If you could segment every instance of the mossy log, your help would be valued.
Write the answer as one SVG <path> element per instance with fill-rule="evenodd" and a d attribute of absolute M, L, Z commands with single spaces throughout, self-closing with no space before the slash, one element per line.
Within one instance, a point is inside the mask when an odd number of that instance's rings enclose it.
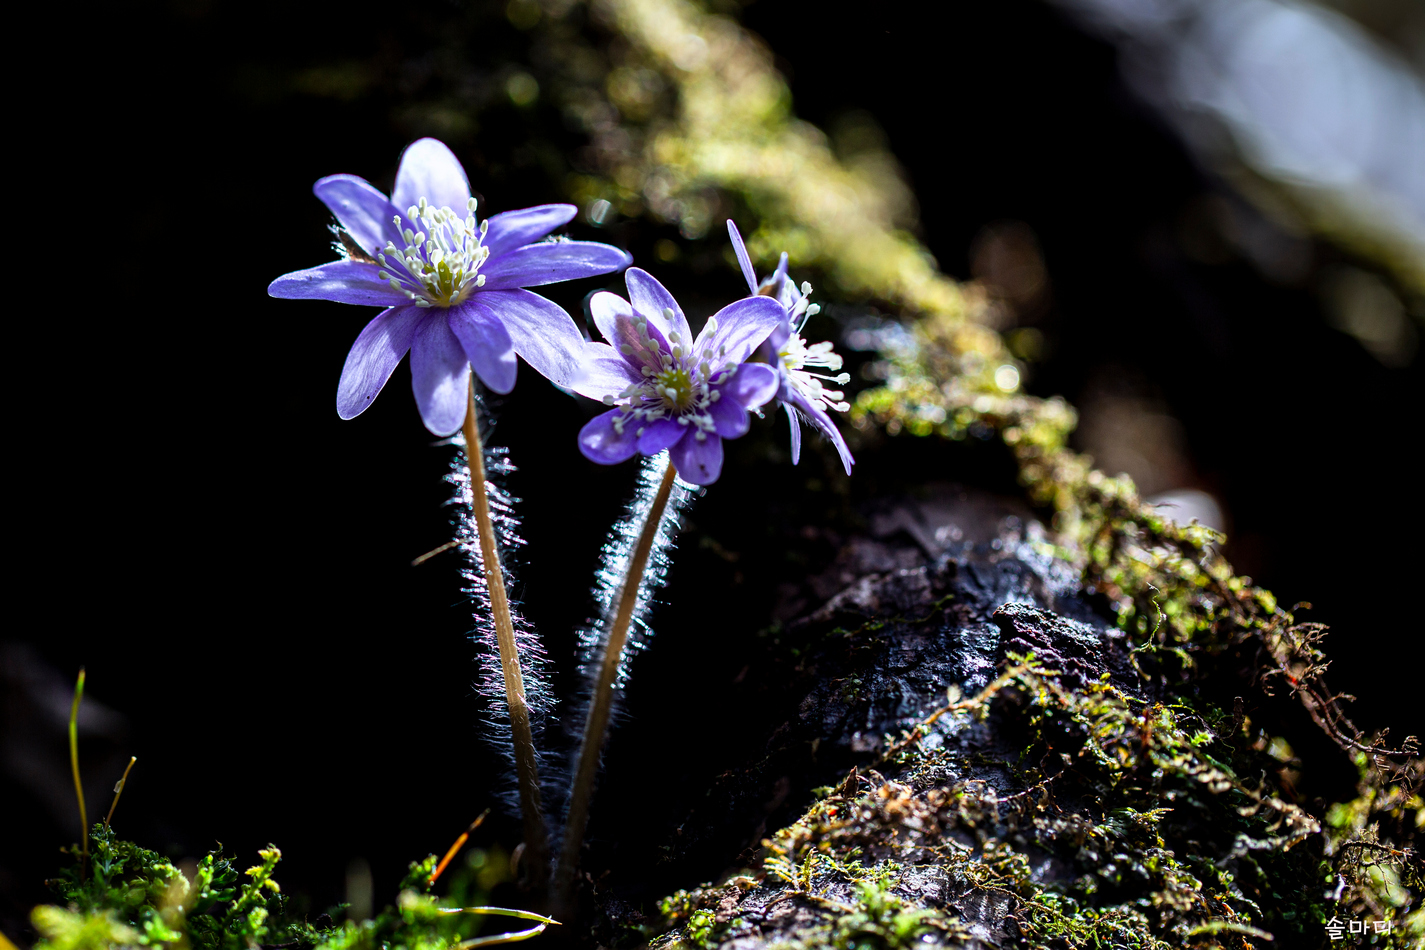
<path fill-rule="evenodd" d="M 1015 502 L 944 486 L 881 508 L 864 536 L 849 539 L 830 569 L 806 582 L 831 596 L 785 630 L 804 649 L 775 675 L 782 714 L 758 719 L 775 726 L 747 739 L 747 761 L 719 777 L 663 848 L 670 862 L 727 868 L 719 880 L 639 909 L 615 875 L 599 881 L 591 895 L 604 913 L 595 933 L 602 944 L 717 947 L 1116 947 L 1322 945 L 1346 884 L 1321 819 L 1297 802 L 1291 788 L 1292 763 L 1236 702 L 1189 679 L 1165 677 L 1115 621 L 1105 599 L 1082 590 L 1078 571 L 1055 555 L 1039 525 Z M 1408 905 L 1389 908 L 1391 946 L 1412 946 Z M 768 829 L 767 816 L 784 803 L 805 803 L 805 813 L 788 827 Z"/>

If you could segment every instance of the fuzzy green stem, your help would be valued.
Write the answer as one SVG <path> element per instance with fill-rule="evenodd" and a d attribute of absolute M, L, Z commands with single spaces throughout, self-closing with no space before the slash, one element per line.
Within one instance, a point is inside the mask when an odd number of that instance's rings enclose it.
<path fill-rule="evenodd" d="M 527 879 L 535 889 L 542 889 L 548 882 L 548 833 L 544 821 L 532 733 L 519 659 L 485 486 L 486 477 L 476 409 L 474 377 L 472 373 L 463 429 L 467 448 L 472 505 L 477 524 L 482 562 L 497 638 L 510 718 L 518 787 L 524 826 L 525 850 L 523 858 L 527 871 Z"/>
<path fill-rule="evenodd" d="M 72 774 L 78 803 L 81 823 L 81 880 L 86 873 L 89 854 L 89 833 L 86 804 L 81 782 L 78 756 L 77 719 L 83 693 L 86 675 L 85 669 L 81 667 L 78 674 L 68 727 L 68 733 Z"/>
<path fill-rule="evenodd" d="M 614 623 L 606 641 L 585 727 L 571 798 L 556 882 L 556 895 L 562 908 L 569 908 L 572 902 L 574 874 L 577 869 L 592 795 L 597 775 L 601 750 L 613 707 L 614 685 L 652 545 L 661 524 L 676 476 L 676 469 L 670 460 L 644 524 L 620 592 Z"/>

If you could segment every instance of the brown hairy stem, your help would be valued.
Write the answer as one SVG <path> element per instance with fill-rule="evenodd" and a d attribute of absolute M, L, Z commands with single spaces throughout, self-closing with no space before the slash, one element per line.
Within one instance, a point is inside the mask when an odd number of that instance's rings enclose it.
<path fill-rule="evenodd" d="M 676 469 L 670 459 L 646 519 L 621 589 L 614 623 L 605 644 L 597 682 L 593 694 L 582 741 L 556 880 L 556 897 L 562 907 L 570 906 L 573 897 L 572 888 L 588 817 L 589 806 L 596 780 L 601 749 L 609 723 L 613 704 L 614 685 L 642 580 L 654 539 L 661 524 L 676 476 Z"/>
<path fill-rule="evenodd" d="M 544 822 L 530 718 L 501 566 L 492 523 L 486 489 L 486 476 L 476 411 L 474 375 L 472 371 L 466 416 L 463 427 L 470 473 L 472 506 L 477 524 L 482 563 L 496 632 L 510 718 L 519 795 L 524 828 L 525 848 L 523 859 L 528 870 L 527 880 L 538 890 L 547 884 L 549 854 L 548 833 Z"/>

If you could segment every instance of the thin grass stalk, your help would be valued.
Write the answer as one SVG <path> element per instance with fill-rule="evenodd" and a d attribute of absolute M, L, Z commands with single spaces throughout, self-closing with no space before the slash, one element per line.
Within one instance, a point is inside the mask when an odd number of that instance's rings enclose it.
<path fill-rule="evenodd" d="M 81 667 L 78 674 L 68 725 L 68 734 L 72 774 L 77 798 L 81 824 L 81 881 L 86 877 L 89 857 L 89 840 L 90 832 L 87 821 L 87 808 L 80 775 L 78 755 L 77 720 L 84 689 L 86 674 L 85 669 Z"/>
<path fill-rule="evenodd" d="M 114 797 L 109 811 L 104 822 L 105 829 L 108 830 L 114 813 L 127 781 L 129 774 L 133 766 L 136 762 L 136 756 L 131 756 L 129 762 L 114 789 Z"/>
<path fill-rule="evenodd" d="M 655 498 L 647 516 L 621 588 L 615 620 L 605 644 L 598 676 L 591 700 L 580 750 L 556 880 L 556 894 L 561 906 L 568 906 L 572 898 L 572 888 L 588 818 L 589 807 L 599 768 L 601 750 L 612 713 L 615 691 L 614 686 L 650 552 L 661 524 L 676 477 L 676 468 L 670 461 L 666 467 Z"/>
<path fill-rule="evenodd" d="M 528 879 L 536 889 L 547 885 L 549 854 L 548 833 L 544 820 L 530 717 L 487 494 L 483 446 L 480 437 L 472 372 L 465 421 L 463 426 L 470 477 L 472 508 L 477 523 L 482 562 L 497 638 L 510 718 L 518 789 L 524 828 L 524 859 Z"/>

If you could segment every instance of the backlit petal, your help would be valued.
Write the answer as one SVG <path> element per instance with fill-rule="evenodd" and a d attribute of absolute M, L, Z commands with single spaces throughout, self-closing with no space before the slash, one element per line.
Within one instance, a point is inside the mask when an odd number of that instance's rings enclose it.
<path fill-rule="evenodd" d="M 610 245 L 595 242 L 557 241 L 527 245 L 489 259 L 479 272 L 485 277 L 484 290 L 494 290 L 529 287 L 607 274 L 623 269 L 633 260 L 629 254 Z"/>
<path fill-rule="evenodd" d="M 390 241 L 401 242 L 393 221 L 394 214 L 399 213 L 386 196 L 364 179 L 351 174 L 339 174 L 321 178 L 313 187 L 314 192 L 333 214 L 341 225 L 367 254 L 373 257 Z"/>
<path fill-rule="evenodd" d="M 319 299 L 351 304 L 393 307 L 411 303 L 408 295 L 392 288 L 388 282 L 378 278 L 378 266 L 357 261 L 345 260 L 333 262 L 316 267 L 283 275 L 271 283 L 268 288 L 269 296 L 290 299 Z"/>
<path fill-rule="evenodd" d="M 631 420 L 620 433 L 613 423 L 614 417 L 621 415 L 621 410 L 612 410 L 594 418 L 582 428 L 578 436 L 578 446 L 585 457 L 599 464 L 615 464 L 636 455 L 637 447 L 636 425 Z"/>
<path fill-rule="evenodd" d="M 716 330 L 710 335 L 707 326 L 699 335 L 697 345 L 698 351 L 718 365 L 728 362 L 741 363 L 770 335 L 777 325 L 786 319 L 785 311 L 775 299 L 763 296 L 753 296 L 736 301 L 715 314 Z M 725 348 L 725 356 L 720 354 Z"/>
<path fill-rule="evenodd" d="M 793 389 L 791 397 L 785 405 L 790 414 L 796 409 L 816 431 L 833 443 L 847 475 L 850 475 L 855 461 L 843 436 L 834 422 L 820 407 L 812 403 Z M 799 429 L 794 443 L 799 447 L 800 434 Z M 793 428 L 798 428 L 794 419 Z M 798 460 L 794 454 L 794 463 Z"/>
<path fill-rule="evenodd" d="M 410 350 L 416 330 L 429 312 L 413 305 L 390 309 L 378 315 L 361 331 L 348 354 L 340 379 L 337 396 L 338 415 L 343 419 L 352 419 L 365 410 L 377 396 L 401 359 Z"/>
<path fill-rule="evenodd" d="M 614 349 L 632 368 L 635 378 L 641 379 L 640 369 L 646 366 L 656 371 L 660 369 L 662 354 L 671 352 L 671 347 L 658 324 L 649 319 L 646 323 L 650 343 L 646 342 L 639 331 L 635 313 L 629 302 L 612 293 L 600 292 L 590 297 L 589 308 L 596 327 Z M 623 347 L 630 347 L 626 353 Z"/>
<path fill-rule="evenodd" d="M 563 308 L 541 296 L 525 290 L 484 291 L 473 294 L 467 306 L 478 308 L 498 319 L 508 333 L 516 353 L 538 372 L 556 385 L 566 389 L 572 388 L 583 374 L 587 343 L 572 318 Z"/>
<path fill-rule="evenodd" d="M 642 435 L 638 436 L 637 449 L 641 454 L 651 456 L 669 448 L 688 435 L 691 426 L 683 425 L 671 419 L 661 419 L 646 424 Z"/>
<path fill-rule="evenodd" d="M 735 399 L 724 396 L 708 408 L 713 419 L 717 435 L 723 438 L 736 438 L 746 433 L 750 425 L 749 413 Z"/>
<path fill-rule="evenodd" d="M 502 394 L 510 392 L 515 385 L 518 369 L 515 351 L 510 335 L 499 319 L 487 310 L 475 304 L 468 303 L 448 310 L 449 327 L 460 343 L 464 353 L 482 383 L 494 392 Z"/>
<path fill-rule="evenodd" d="M 443 314 L 437 311 L 432 318 L 422 323 L 412 343 L 411 360 L 413 390 L 422 419 L 429 431 L 438 436 L 449 436 L 461 429 L 467 409 L 470 365 L 463 347 L 451 330 Z"/>
<path fill-rule="evenodd" d="M 727 225 L 732 245 L 744 277 L 748 285 L 750 294 L 757 294 L 758 287 L 753 266 L 740 233 L 733 221 L 728 218 Z"/>
<path fill-rule="evenodd" d="M 790 451 L 793 465 L 799 464 L 801 445 L 801 425 L 795 409 L 789 403 L 783 403 L 788 418 L 790 429 Z"/>
<path fill-rule="evenodd" d="M 601 291 L 591 296 L 588 301 L 589 311 L 596 328 L 606 341 L 612 344 L 617 342 L 616 322 L 618 317 L 632 317 L 632 308 L 629 301 L 611 292 Z"/>
<path fill-rule="evenodd" d="M 581 373 L 579 379 L 570 388 L 582 395 L 601 401 L 607 396 L 616 398 L 631 385 L 642 381 L 641 375 L 629 365 L 627 361 L 610 346 L 600 343 L 586 343 L 581 360 Z"/>
<path fill-rule="evenodd" d="M 471 194 L 469 184 L 462 166 L 451 150 L 443 143 L 433 138 L 422 138 L 411 144 L 403 153 L 397 174 L 391 202 L 402 215 L 423 197 L 435 208 L 449 207 L 462 218 L 467 214 L 467 204 Z"/>
<path fill-rule="evenodd" d="M 764 404 L 775 396 L 780 386 L 780 377 L 773 368 L 765 364 L 746 363 L 738 367 L 729 380 L 720 387 L 723 400 L 731 399 L 747 409 L 755 408 Z"/>
<path fill-rule="evenodd" d="M 548 204 L 529 208 L 506 212 L 488 217 L 488 228 L 483 244 L 488 248 L 492 259 L 511 250 L 539 241 L 574 218 L 577 212 L 576 206 L 567 204 Z"/>
<path fill-rule="evenodd" d="M 721 438 L 712 434 L 700 442 L 694 435 L 689 435 L 670 448 L 670 457 L 680 477 L 687 482 L 699 485 L 706 485 L 716 481 L 719 476 L 723 461 L 723 450 Z"/>
<path fill-rule="evenodd" d="M 625 280 L 629 293 L 629 299 L 634 309 L 641 313 L 662 330 L 666 337 L 677 331 L 686 348 L 693 339 L 686 317 L 682 309 L 667 289 L 649 273 L 637 267 L 630 267 L 625 274 Z M 669 309 L 674 312 L 671 320 L 666 317 L 664 311 Z"/>

